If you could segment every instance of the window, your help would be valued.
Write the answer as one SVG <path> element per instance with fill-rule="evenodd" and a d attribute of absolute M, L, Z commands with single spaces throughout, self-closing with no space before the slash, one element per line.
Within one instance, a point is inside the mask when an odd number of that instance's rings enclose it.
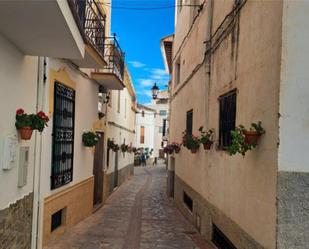
<path fill-rule="evenodd" d="M 163 133 L 163 127 L 161 125 L 159 128 L 159 133 Z"/>
<path fill-rule="evenodd" d="M 186 119 L 186 128 L 187 134 L 192 135 L 193 127 L 193 110 L 191 110 L 187 112 Z"/>
<path fill-rule="evenodd" d="M 183 201 L 187 208 L 192 212 L 193 210 L 193 201 L 191 197 L 185 192 L 183 192 Z"/>
<path fill-rule="evenodd" d="M 53 126 L 52 148 L 51 183 L 51 189 L 55 189 L 71 182 L 73 177 L 73 169 L 74 147 L 74 131 L 75 109 L 75 92 L 74 90 L 59 83 L 55 81 L 54 92 L 54 103 Z"/>
<path fill-rule="evenodd" d="M 160 110 L 159 113 L 160 116 L 166 116 L 167 115 L 167 111 L 165 110 Z"/>
<path fill-rule="evenodd" d="M 178 85 L 180 82 L 180 76 L 181 68 L 180 61 L 180 57 L 179 57 L 175 64 L 175 85 Z"/>
<path fill-rule="evenodd" d="M 236 248 L 232 243 L 220 229 L 214 224 L 213 223 L 212 230 L 212 241 L 218 248 L 219 249 L 236 249 Z"/>
<path fill-rule="evenodd" d="M 52 213 L 51 222 L 51 232 L 53 231 L 62 225 L 63 215 L 63 209 L 62 209 L 58 211 L 53 214 Z"/>
<path fill-rule="evenodd" d="M 166 124 L 167 120 L 165 118 L 163 121 L 163 136 L 167 135 L 166 134 Z"/>
<path fill-rule="evenodd" d="M 121 96 L 121 92 L 122 91 L 118 90 L 118 94 L 117 105 L 117 112 L 120 113 L 120 108 Z"/>
<path fill-rule="evenodd" d="M 221 96 L 219 99 L 219 109 L 220 107 L 219 114 L 219 145 L 221 148 L 225 148 L 225 147 L 230 145 L 231 143 L 231 131 L 235 129 L 236 115 L 236 92 L 235 90 L 233 91 Z"/>
<path fill-rule="evenodd" d="M 146 127 L 142 126 L 140 128 L 140 143 L 143 144 L 144 144 L 145 140 L 145 128 Z"/>

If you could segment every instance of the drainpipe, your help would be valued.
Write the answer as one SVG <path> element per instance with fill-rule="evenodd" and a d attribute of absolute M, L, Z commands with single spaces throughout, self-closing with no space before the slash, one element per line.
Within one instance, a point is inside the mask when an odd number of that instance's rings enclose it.
<path fill-rule="evenodd" d="M 41 206 L 40 200 L 41 190 L 40 192 L 41 186 L 41 176 L 42 154 L 42 136 L 36 132 L 35 136 L 34 157 L 35 162 L 33 169 L 33 211 L 32 228 L 31 245 L 31 249 L 37 249 L 41 248 L 40 236 Z M 46 76 L 46 57 L 38 57 L 38 64 L 37 87 L 37 96 L 36 111 L 44 110 L 45 101 L 46 81 L 47 77 Z"/>
<path fill-rule="evenodd" d="M 208 9 L 208 22 L 206 34 L 206 40 L 205 44 L 206 50 L 209 52 L 205 55 L 206 57 L 206 79 L 205 92 L 205 96 L 207 96 L 207 98 L 205 98 L 205 116 L 206 118 L 205 123 L 205 127 L 209 127 L 209 101 L 210 97 L 211 79 L 211 66 L 212 60 L 211 62 L 212 56 L 211 48 L 212 46 L 212 38 L 211 40 L 212 35 L 213 17 L 213 10 L 214 0 L 210 0 L 208 3 L 209 5 L 207 9 Z"/>

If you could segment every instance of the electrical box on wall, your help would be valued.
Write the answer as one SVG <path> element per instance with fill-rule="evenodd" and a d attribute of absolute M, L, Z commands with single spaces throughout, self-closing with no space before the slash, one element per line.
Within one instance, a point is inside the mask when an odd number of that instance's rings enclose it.
<path fill-rule="evenodd" d="M 18 187 L 22 187 L 26 185 L 27 183 L 28 170 L 29 160 L 29 147 L 21 147 L 20 150 L 19 157 L 19 161 L 18 178 Z"/>
<path fill-rule="evenodd" d="M 5 170 L 9 170 L 16 166 L 17 165 L 18 153 L 18 146 L 19 148 L 18 140 L 16 136 L 7 136 L 4 140 L 3 152 L 2 169 Z"/>

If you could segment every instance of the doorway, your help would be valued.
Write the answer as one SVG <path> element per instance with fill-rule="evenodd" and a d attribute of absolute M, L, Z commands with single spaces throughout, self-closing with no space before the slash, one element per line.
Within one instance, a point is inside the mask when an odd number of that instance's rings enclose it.
<path fill-rule="evenodd" d="M 97 133 L 100 137 L 99 141 L 95 147 L 94 160 L 93 170 L 94 178 L 94 190 L 93 205 L 96 206 L 102 204 L 103 198 L 103 176 L 104 150 L 104 133 L 97 132 Z"/>
<path fill-rule="evenodd" d="M 115 156 L 115 164 L 114 179 L 114 188 L 117 188 L 118 186 L 118 151 L 116 151 Z"/>

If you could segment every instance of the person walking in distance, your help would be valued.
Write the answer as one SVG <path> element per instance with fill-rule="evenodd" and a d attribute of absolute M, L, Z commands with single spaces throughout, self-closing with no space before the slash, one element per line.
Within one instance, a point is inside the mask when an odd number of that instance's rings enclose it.
<path fill-rule="evenodd" d="M 146 166 L 146 158 L 144 153 L 142 150 L 141 157 L 141 164 L 142 166 Z"/>

